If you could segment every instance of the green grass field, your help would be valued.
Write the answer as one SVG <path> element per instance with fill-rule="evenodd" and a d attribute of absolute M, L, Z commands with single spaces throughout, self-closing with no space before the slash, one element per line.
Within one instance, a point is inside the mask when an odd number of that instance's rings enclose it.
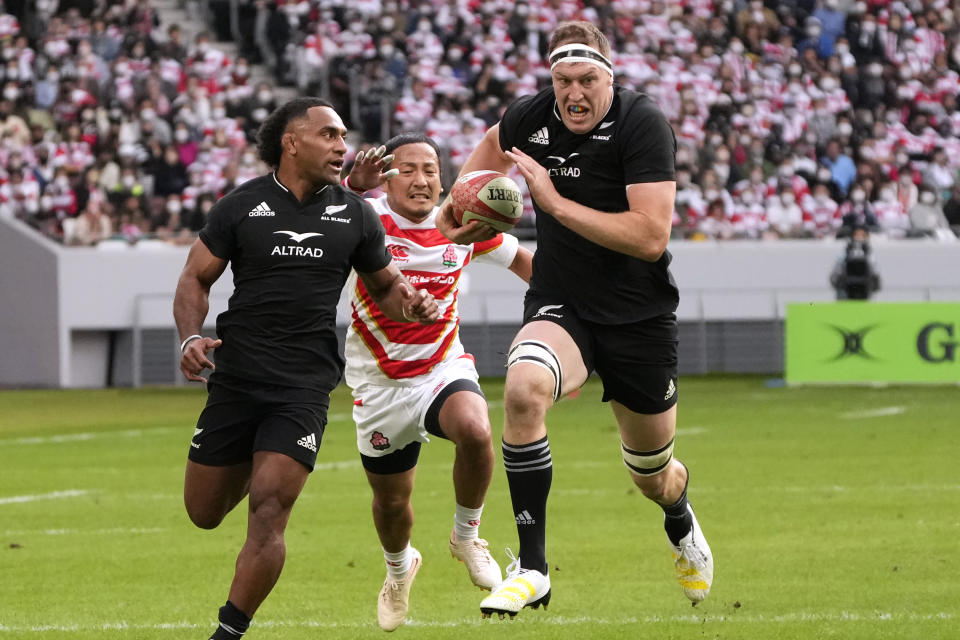
<path fill-rule="evenodd" d="M 768 389 L 763 378 L 705 378 L 682 380 L 677 453 L 692 469 L 690 496 L 715 555 L 716 579 L 708 601 L 693 609 L 674 581 L 659 510 L 634 490 L 619 459 L 615 424 L 595 381 L 550 412 L 550 437 L 555 466 L 548 539 L 554 595 L 548 612 L 525 610 L 514 620 L 480 620 L 478 605 L 482 596 L 445 548 L 452 522 L 451 445 L 436 441 L 423 449 L 414 498 L 416 516 L 413 541 L 425 562 L 414 587 L 408 623 L 393 634 L 401 638 L 843 638 L 959 638 L 960 618 L 956 577 L 960 568 L 960 477 L 958 473 L 958 390 L 952 387 Z M 245 528 L 245 508 L 237 508 L 216 531 L 202 531 L 189 524 L 181 503 L 183 466 L 190 436 L 206 396 L 200 388 L 140 390 L 0 391 L 0 639 L 207 638 L 225 597 Z M 384 576 L 382 557 L 369 513 L 369 492 L 355 450 L 349 395 L 341 387 L 335 396 L 317 467 L 295 509 L 287 535 L 287 564 L 279 583 L 257 615 L 247 638 L 284 640 L 385 637 L 376 624 L 376 597 Z M 481 531 L 504 566 L 503 547 L 517 544 L 504 474 L 498 463 Z M 502 381 L 485 381 L 497 441 L 502 423 Z"/>

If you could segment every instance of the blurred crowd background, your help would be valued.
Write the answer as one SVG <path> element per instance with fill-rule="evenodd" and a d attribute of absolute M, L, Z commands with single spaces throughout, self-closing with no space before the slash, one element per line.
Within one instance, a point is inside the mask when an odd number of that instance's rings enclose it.
<path fill-rule="evenodd" d="M 882 1 L 646 0 L 63 0 L 0 1 L 0 216 L 15 216 L 65 244 L 90 245 L 105 240 L 191 242 L 217 198 L 268 169 L 257 160 L 254 133 L 273 108 L 296 94 L 330 98 L 351 130 L 349 155 L 403 131 L 425 131 L 442 145 L 445 183 L 449 185 L 470 151 L 512 100 L 550 85 L 545 49 L 550 31 L 562 20 L 585 19 L 597 24 L 611 40 L 617 84 L 650 93 L 673 124 L 678 142 L 674 237 L 693 240 L 845 237 L 858 227 L 893 238 L 932 238 L 954 242 L 960 229 L 960 110 L 960 2 L 941 0 Z M 515 232 L 526 239 L 536 237 L 529 197 L 525 217 Z"/>

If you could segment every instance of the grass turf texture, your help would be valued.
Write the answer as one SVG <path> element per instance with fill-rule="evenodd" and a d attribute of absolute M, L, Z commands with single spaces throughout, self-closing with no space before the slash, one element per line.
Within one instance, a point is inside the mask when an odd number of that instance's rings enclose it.
<path fill-rule="evenodd" d="M 615 424 L 594 380 L 548 415 L 555 468 L 547 541 L 554 595 L 548 612 L 525 610 L 514 620 L 480 620 L 481 595 L 445 547 L 452 524 L 451 444 L 435 441 L 423 449 L 414 498 L 416 521 L 412 543 L 423 553 L 424 565 L 413 588 L 409 621 L 394 636 L 416 638 L 638 638 L 957 638 L 960 618 L 955 586 L 960 528 L 960 483 L 956 470 L 957 390 L 948 387 L 767 389 L 762 378 L 684 378 L 676 453 L 692 468 L 690 497 L 716 557 L 716 580 L 709 599 L 692 609 L 674 580 L 659 509 L 634 490 L 619 459 Z M 181 500 L 184 455 L 206 393 L 193 389 L 0 392 L 0 640 L 19 638 L 206 638 L 214 627 L 217 609 L 224 601 L 245 529 L 245 502 L 216 531 L 198 531 L 186 519 Z M 295 508 L 287 534 L 287 564 L 277 586 L 258 613 L 247 637 L 254 639 L 377 638 L 376 599 L 385 571 L 369 510 L 370 493 L 356 456 L 349 394 L 341 387 L 335 394 L 317 468 Z M 517 545 L 504 473 L 498 462 L 480 532 L 504 567 L 503 547 Z M 502 380 L 486 380 L 496 441 L 502 430 Z"/>

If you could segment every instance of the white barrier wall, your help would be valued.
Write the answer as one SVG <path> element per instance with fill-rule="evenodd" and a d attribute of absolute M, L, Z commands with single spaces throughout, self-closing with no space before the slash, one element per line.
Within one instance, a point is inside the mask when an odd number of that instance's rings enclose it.
<path fill-rule="evenodd" d="M 84 387 L 102 385 L 110 331 L 173 326 L 171 299 L 187 254 L 187 248 L 147 244 L 131 248 L 121 245 L 110 248 L 65 248 L 42 238 L 16 221 L 0 220 L 0 386 Z M 754 320 L 783 318 L 787 302 L 834 300 L 834 293 L 828 282 L 830 271 L 845 247 L 842 241 L 798 241 L 758 242 L 747 241 L 718 243 L 673 242 L 670 249 L 674 256 L 672 270 L 681 289 L 680 320 Z M 960 301 L 960 244 L 921 240 L 891 242 L 873 241 L 883 288 L 874 299 L 896 301 Z M 461 305 L 464 324 L 479 323 L 498 324 L 519 322 L 525 285 L 508 271 L 477 263 L 467 269 Z M 228 269 L 211 291 L 210 326 L 232 291 L 232 275 Z M 341 303 L 341 320 L 347 319 Z"/>
<path fill-rule="evenodd" d="M 61 343 L 60 328 L 63 324 L 59 311 L 57 261 L 55 257 L 55 244 L 39 236 L 32 230 L 16 223 L 0 218 L 0 386 L 58 386 L 63 379 L 63 369 L 60 355 L 65 345 Z"/>

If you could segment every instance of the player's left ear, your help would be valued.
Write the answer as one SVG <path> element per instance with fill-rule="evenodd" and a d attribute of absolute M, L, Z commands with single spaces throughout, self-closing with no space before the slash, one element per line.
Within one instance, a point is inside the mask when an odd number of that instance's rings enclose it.
<path fill-rule="evenodd" d="M 289 132 L 284 133 L 281 139 L 281 143 L 282 149 L 288 153 L 288 155 L 295 156 L 297 150 L 296 137 L 293 133 L 288 131 Z"/>

